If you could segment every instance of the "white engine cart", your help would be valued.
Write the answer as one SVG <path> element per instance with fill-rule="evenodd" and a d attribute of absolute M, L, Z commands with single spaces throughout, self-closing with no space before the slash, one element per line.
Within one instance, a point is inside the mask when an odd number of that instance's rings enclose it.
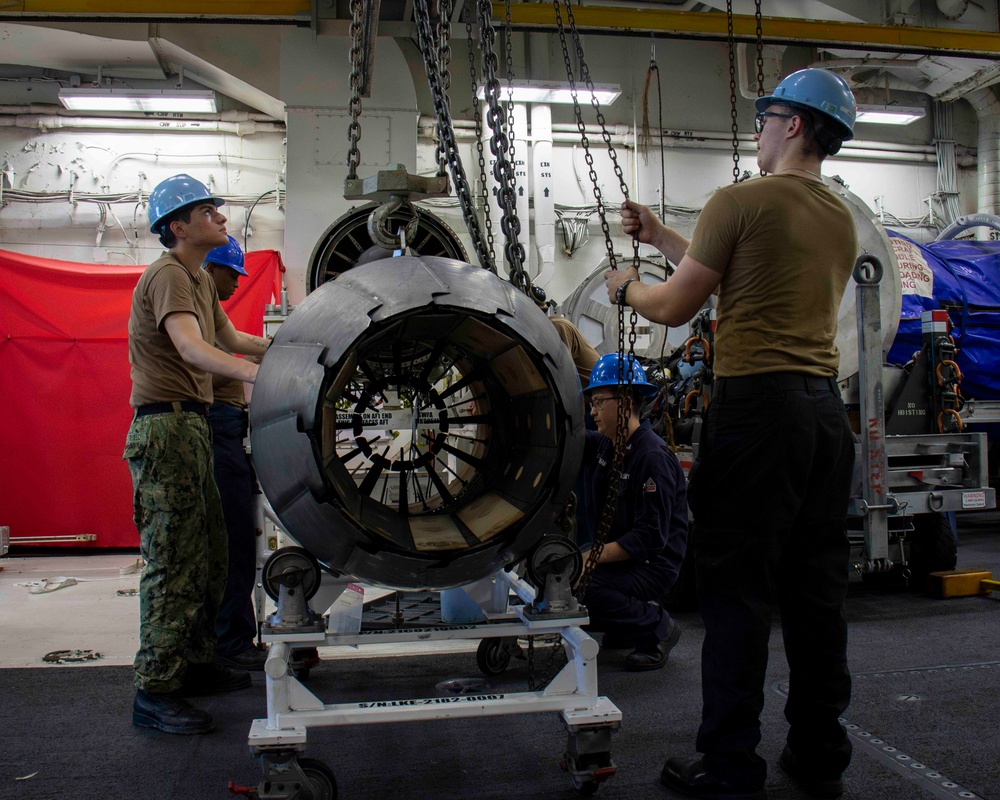
<path fill-rule="evenodd" d="M 232 791 L 267 800 L 302 798 L 332 800 L 338 793 L 333 771 L 320 761 L 303 757 L 309 727 L 481 717 L 558 711 L 568 735 L 563 765 L 580 794 L 591 795 L 616 771 L 610 754 L 611 734 L 620 726 L 621 712 L 612 702 L 598 694 L 597 665 L 598 643 L 580 628 L 588 622 L 585 608 L 578 605 L 570 590 L 583 564 L 573 542 L 558 535 L 545 536 L 526 563 L 529 582 L 506 570 L 465 588 L 482 608 L 485 622 L 465 625 L 445 625 L 393 630 L 361 630 L 356 633 L 331 633 L 331 615 L 318 616 L 307 603 L 318 592 L 321 575 L 318 565 L 306 551 L 296 547 L 277 550 L 263 567 L 263 584 L 278 606 L 263 627 L 263 640 L 271 645 L 266 663 L 267 718 L 253 721 L 248 741 L 265 777 L 257 788 L 231 786 Z M 293 651 L 302 648 L 481 639 L 478 661 L 488 674 L 496 674 L 506 666 L 509 642 L 543 636 L 559 640 L 568 660 L 547 685 L 537 690 L 397 699 L 374 698 L 363 702 L 326 704 L 294 676 Z M 349 583 L 347 577 L 336 579 L 332 595 L 340 595 Z M 511 602 L 511 593 L 522 602 Z"/>

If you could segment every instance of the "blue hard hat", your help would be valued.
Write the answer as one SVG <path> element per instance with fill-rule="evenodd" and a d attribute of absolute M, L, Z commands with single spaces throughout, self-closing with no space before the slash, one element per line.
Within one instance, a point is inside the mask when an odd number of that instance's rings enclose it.
<path fill-rule="evenodd" d="M 199 181 L 186 174 L 179 174 L 166 179 L 157 185 L 150 193 L 147 210 L 151 233 L 161 234 L 161 221 L 173 212 L 190 205 L 202 202 L 212 202 L 217 207 L 224 205 L 224 200 L 211 194 L 206 186 Z"/>
<path fill-rule="evenodd" d="M 589 391 L 602 386 L 619 386 L 619 356 L 616 352 L 600 356 L 591 372 L 588 386 L 584 391 Z M 621 386 L 628 385 L 630 369 L 631 375 L 631 386 L 639 390 L 644 397 L 650 397 L 659 390 L 656 386 L 647 382 L 647 378 L 644 368 L 631 356 L 625 356 L 626 368 L 622 375 Z"/>
<path fill-rule="evenodd" d="M 770 105 L 777 104 L 799 105 L 816 111 L 835 121 L 839 137 L 845 141 L 853 138 L 853 132 L 856 116 L 856 102 L 850 87 L 844 79 L 832 72 L 817 68 L 807 68 L 795 72 L 783 79 L 771 95 L 756 98 L 755 105 L 757 112 L 764 112 Z"/>
<path fill-rule="evenodd" d="M 249 276 L 244 266 L 245 260 L 243 251 L 236 239 L 230 235 L 228 244 L 217 247 L 210 251 L 205 258 L 205 263 L 218 264 L 232 269 L 242 276 Z"/>

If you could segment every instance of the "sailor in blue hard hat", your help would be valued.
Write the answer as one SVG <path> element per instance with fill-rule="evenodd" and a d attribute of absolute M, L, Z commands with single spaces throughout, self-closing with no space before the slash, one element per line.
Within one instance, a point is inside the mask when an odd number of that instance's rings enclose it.
<path fill-rule="evenodd" d="M 214 196 L 202 182 L 182 173 L 160 182 L 150 194 L 148 212 L 151 232 L 157 234 L 166 251 L 142 272 L 133 294 L 128 327 L 129 359 L 132 383 L 130 403 L 135 410 L 123 453 L 133 480 L 133 513 L 146 565 L 140 579 L 139 645 L 135 660 L 133 725 L 173 734 L 203 734 L 213 729 L 212 715 L 186 702 L 187 696 L 237 690 L 250 687 L 249 673 L 220 665 L 215 661 L 216 615 L 227 580 L 227 532 L 219 491 L 213 475 L 213 450 L 207 410 L 214 399 L 213 376 L 235 379 L 238 388 L 255 381 L 259 364 L 232 355 L 261 356 L 268 340 L 237 331 L 222 310 L 213 278 L 201 268 L 210 251 L 230 245 L 221 198 Z"/>
<path fill-rule="evenodd" d="M 759 748 L 772 615 L 778 609 L 790 678 L 785 713 L 789 726 L 779 764 L 810 796 L 839 798 L 853 745 L 841 718 L 851 699 L 845 607 L 850 546 L 845 532 L 854 470 L 854 439 L 838 386 L 840 355 L 836 341 L 840 304 L 860 250 L 853 212 L 822 177 L 822 162 L 853 136 L 857 105 L 848 84 L 833 71 L 811 68 L 786 76 L 772 93 L 756 100 L 757 163 L 765 175 L 722 187 L 705 203 L 690 241 L 662 223 L 651 209 L 628 200 L 622 208 L 622 231 L 660 250 L 676 267 L 668 282 L 642 285 L 634 268 L 605 274 L 609 298 L 656 323 L 681 327 L 717 292 L 712 394 L 688 486 L 688 502 L 697 529 L 697 593 L 705 631 L 702 653 L 702 721 L 693 747 L 701 756 L 676 755 L 666 760 L 659 779 L 672 791 L 686 796 L 764 798 L 768 764 Z"/>
<path fill-rule="evenodd" d="M 194 219 L 197 224 L 207 219 L 205 235 L 214 239 L 212 246 L 224 245 L 226 241 L 226 217 L 216 210 L 224 204 L 223 199 L 213 195 L 204 184 L 188 175 L 180 174 L 166 179 L 157 185 L 150 194 L 147 209 L 151 232 L 159 235 L 164 248 L 170 249 L 175 246 L 177 239 L 171 228 L 173 222 L 180 221 L 187 225 L 192 223 L 191 212 L 197 208 L 204 213 Z"/>
<path fill-rule="evenodd" d="M 592 371 L 586 391 L 597 431 L 586 431 L 584 465 L 599 504 L 607 499 L 618 421 L 624 419 L 625 449 L 615 510 L 597 565 L 590 577 L 583 600 L 590 616 L 589 630 L 605 633 L 602 647 L 627 647 L 633 651 L 625 657 L 624 668 L 631 671 L 650 671 L 662 668 L 680 636 L 680 628 L 658 601 L 675 584 L 685 555 L 687 538 L 686 480 L 676 457 L 647 423 L 640 421 L 640 402 L 656 393 L 658 388 L 648 382 L 643 367 L 631 356 L 612 354 L 601 355 Z"/>
<path fill-rule="evenodd" d="M 249 277 L 245 267 L 245 257 L 242 249 L 234 237 L 228 235 L 228 244 L 212 249 L 206 257 L 203 267 L 212 277 L 216 285 L 220 301 L 225 301 L 231 298 L 238 287 L 240 277 Z"/>
<path fill-rule="evenodd" d="M 599 432 L 612 440 L 616 435 L 617 413 L 605 415 L 601 412 L 608 398 L 614 398 L 615 413 L 620 397 L 629 397 L 627 414 L 630 430 L 639 425 L 638 410 L 642 400 L 656 394 L 657 387 L 647 382 L 645 370 L 635 357 L 630 355 L 625 355 L 621 377 L 619 374 L 619 365 L 621 360 L 617 352 L 600 356 L 591 371 L 588 384 L 584 391 L 591 405 L 591 413 Z M 593 392 L 599 389 L 603 389 L 596 397 Z"/>

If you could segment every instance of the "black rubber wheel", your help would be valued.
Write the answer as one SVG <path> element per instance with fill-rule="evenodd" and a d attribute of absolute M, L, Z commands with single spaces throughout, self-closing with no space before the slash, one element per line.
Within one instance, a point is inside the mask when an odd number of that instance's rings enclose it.
<path fill-rule="evenodd" d="M 582 573 L 583 567 L 583 556 L 573 540 L 560 534 L 547 534 L 540 541 L 536 548 L 526 559 L 527 577 L 537 587 L 544 587 L 547 573 L 556 565 L 556 571 L 566 570 L 568 580 L 571 584 L 576 582 Z"/>
<path fill-rule="evenodd" d="M 504 672 L 510 664 L 511 654 L 503 638 L 486 638 L 481 641 L 477 650 L 477 664 L 481 672 L 487 676 L 495 676 Z"/>
<path fill-rule="evenodd" d="M 945 515 L 937 513 L 919 515 L 914 518 L 914 530 L 911 535 L 910 566 L 912 574 L 911 585 L 918 590 L 925 589 L 928 574 L 932 572 L 954 570 L 957 563 L 957 542 L 949 521 Z"/>
<path fill-rule="evenodd" d="M 892 588 L 899 589 L 905 587 L 909 580 L 907 576 L 904 576 L 902 568 L 897 564 L 890 570 L 885 572 L 871 573 L 862 573 L 861 578 L 862 582 L 865 586 L 877 589 L 887 589 Z"/>
<path fill-rule="evenodd" d="M 299 765 L 309 782 L 308 788 L 304 786 L 301 794 L 302 800 L 336 800 L 338 793 L 337 785 L 333 771 L 325 764 L 319 760 L 308 758 L 300 758 Z"/>
<path fill-rule="evenodd" d="M 301 582 L 301 587 L 307 600 L 313 597 L 319 589 L 321 578 L 321 573 L 319 565 L 315 558 L 304 548 L 295 546 L 286 546 L 274 551 L 264 564 L 261 572 L 263 585 L 266 593 L 273 600 L 277 601 L 280 593 L 280 584 L 275 578 L 289 567 L 299 567 L 307 570 Z"/>
<path fill-rule="evenodd" d="M 591 797 L 598 791 L 599 783 L 595 781 L 584 781 L 575 786 L 579 794 L 584 797 Z"/>

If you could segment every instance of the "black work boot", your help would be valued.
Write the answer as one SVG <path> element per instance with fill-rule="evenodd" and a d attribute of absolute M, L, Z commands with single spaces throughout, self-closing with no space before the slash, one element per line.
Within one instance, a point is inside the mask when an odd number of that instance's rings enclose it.
<path fill-rule="evenodd" d="M 251 644 L 239 652 L 223 655 L 217 653 L 215 657 L 217 663 L 232 669 L 251 671 L 263 671 L 266 660 L 268 656 L 267 648 L 258 648 Z"/>
<path fill-rule="evenodd" d="M 681 635 L 681 630 L 677 622 L 672 622 L 672 626 L 669 630 L 666 638 L 658 643 L 655 649 L 651 651 L 638 649 L 628 655 L 625 660 L 624 669 L 631 671 L 648 671 L 660 669 L 666 664 L 670 653 L 677 643 Z"/>
<path fill-rule="evenodd" d="M 182 678 L 181 696 L 191 696 L 217 694 L 246 688 L 251 685 L 251 678 L 249 672 L 241 670 L 236 670 L 214 663 L 189 664 L 187 671 Z"/>
<path fill-rule="evenodd" d="M 830 799 L 841 797 L 845 791 L 841 774 L 834 775 L 817 773 L 802 764 L 791 749 L 786 744 L 778 762 L 783 769 L 810 797 Z"/>
<path fill-rule="evenodd" d="M 213 729 L 213 720 L 210 714 L 192 706 L 174 693 L 156 694 L 141 690 L 137 690 L 134 702 L 132 720 L 135 726 L 157 729 L 171 734 L 204 734 Z"/>

